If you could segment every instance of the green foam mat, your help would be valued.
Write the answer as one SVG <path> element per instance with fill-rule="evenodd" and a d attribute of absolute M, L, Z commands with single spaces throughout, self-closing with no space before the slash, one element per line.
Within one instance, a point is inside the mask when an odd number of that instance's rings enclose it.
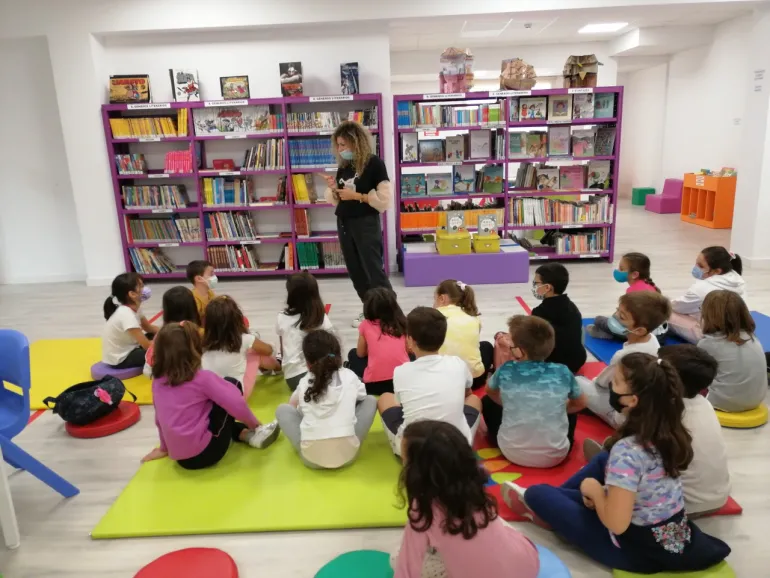
<path fill-rule="evenodd" d="M 370 434 L 362 446 L 359 457 L 351 466 L 335 471 L 310 470 L 303 465 L 288 441 L 283 435 L 269 448 L 260 450 L 234 443 L 221 462 L 212 468 L 196 471 L 186 471 L 168 458 L 143 464 L 113 505 L 91 533 L 95 539 L 134 537 L 379 527 L 399 527 L 406 523 L 405 511 L 397 508 L 396 487 L 400 466 L 392 453 L 380 419 L 376 418 Z M 289 391 L 284 379 L 262 377 L 257 382 L 249 403 L 259 419 L 266 422 L 272 420 L 277 406 L 288 400 Z"/>
<path fill-rule="evenodd" d="M 734 572 L 726 562 L 723 561 L 718 564 L 708 569 L 699 571 L 687 572 L 664 572 L 652 574 L 640 574 L 623 571 L 617 569 L 613 570 L 613 578 L 735 578 L 736 576 Z"/>
<path fill-rule="evenodd" d="M 394 573 L 390 566 L 390 556 L 385 552 L 370 550 L 360 550 L 342 554 L 327 564 L 316 574 L 314 578 L 392 578 Z"/>

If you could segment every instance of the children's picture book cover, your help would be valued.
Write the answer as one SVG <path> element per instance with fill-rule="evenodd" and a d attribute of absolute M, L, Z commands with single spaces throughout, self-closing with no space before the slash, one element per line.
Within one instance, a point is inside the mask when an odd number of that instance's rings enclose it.
<path fill-rule="evenodd" d="M 599 161 L 589 161 L 587 173 L 587 188 L 594 189 L 610 189 L 610 180 L 611 168 L 610 161 L 606 160 L 601 160 Z"/>
<path fill-rule="evenodd" d="M 440 139 L 433 139 L 429 140 L 420 140 L 418 144 L 419 161 L 423 163 L 441 162 L 445 160 L 444 155 L 444 140 Z"/>
<path fill-rule="evenodd" d="M 448 211 L 446 217 L 446 228 L 449 233 L 456 233 L 465 228 L 465 211 L 459 210 L 461 211 Z"/>
<path fill-rule="evenodd" d="M 615 115 L 614 107 L 615 99 L 615 93 L 596 93 L 594 100 L 594 118 L 613 118 Z"/>
<path fill-rule="evenodd" d="M 483 213 L 478 216 L 478 233 L 482 235 L 496 235 L 498 230 L 497 214 L 493 213 Z"/>
<path fill-rule="evenodd" d="M 269 106 L 265 105 L 256 106 L 203 108 L 194 109 L 195 135 L 217 135 L 225 133 L 252 133 L 271 130 L 271 119 Z"/>
<path fill-rule="evenodd" d="M 559 168 L 559 189 L 583 189 L 585 184 L 585 169 L 584 165 L 571 165 L 569 166 L 563 166 Z"/>
<path fill-rule="evenodd" d="M 469 131 L 470 149 L 470 153 L 469 158 L 474 159 L 488 159 L 491 154 L 491 149 L 490 130 L 473 130 Z"/>
<path fill-rule="evenodd" d="M 407 174 L 401 176 L 400 191 L 401 197 L 411 197 L 424 196 L 427 194 L 426 187 L 426 178 L 425 174 Z"/>
<path fill-rule="evenodd" d="M 358 94 L 360 92 L 359 87 L 359 66 L 358 62 L 352 62 L 350 63 L 344 63 L 340 65 L 341 87 L 341 94 L 348 95 Z"/>
<path fill-rule="evenodd" d="M 302 75 L 302 65 L 300 61 L 293 62 L 279 63 L 280 82 L 281 86 L 282 96 L 300 96 L 303 94 Z"/>
<path fill-rule="evenodd" d="M 529 132 L 527 135 L 527 147 L 526 151 L 528 157 L 542 158 L 546 156 L 547 146 L 547 133 L 543 132 Z"/>
<path fill-rule="evenodd" d="M 472 193 L 476 190 L 474 186 L 476 177 L 475 173 L 475 169 L 473 165 L 459 165 L 453 167 L 453 187 L 454 193 L 463 194 L 468 193 Z"/>
<path fill-rule="evenodd" d="M 462 161 L 465 157 L 465 139 L 463 135 L 459 135 L 457 136 L 450 136 L 446 137 L 446 161 Z"/>
<path fill-rule="evenodd" d="M 513 159 L 516 158 L 523 158 L 527 157 L 526 144 L 527 133 L 523 132 L 509 132 L 509 158 Z"/>
<path fill-rule="evenodd" d="M 555 167 L 544 167 L 536 169 L 537 173 L 536 188 L 539 190 L 551 190 L 559 188 L 559 168 Z"/>
<path fill-rule="evenodd" d="M 590 93 L 585 94 L 578 94 L 574 95 L 573 112 L 573 119 L 587 119 L 594 118 L 594 94 Z"/>
<path fill-rule="evenodd" d="M 226 76 L 224 77 L 220 77 L 221 93 L 223 100 L 247 99 L 250 98 L 250 93 L 248 76 Z"/>
<path fill-rule="evenodd" d="M 401 135 L 402 142 L 401 161 L 404 162 L 417 162 L 418 158 L 417 154 L 418 150 L 418 137 L 417 133 L 405 133 Z"/>
<path fill-rule="evenodd" d="M 198 71 L 189 69 L 169 69 L 172 87 L 172 91 L 174 95 L 175 101 L 180 102 L 200 101 L 200 88 L 198 78 Z"/>
<path fill-rule="evenodd" d="M 572 109 L 572 95 L 554 95 L 549 97 L 548 120 L 556 122 L 567 122 L 571 120 L 573 116 Z"/>
<path fill-rule="evenodd" d="M 513 97 L 509 99 L 509 122 L 519 122 L 519 97 Z"/>
<path fill-rule="evenodd" d="M 110 95 L 109 100 L 110 104 L 137 103 L 150 103 L 150 86 L 149 75 L 114 75 L 109 78 Z"/>
<path fill-rule="evenodd" d="M 547 112 L 547 97 L 524 97 L 519 100 L 519 121 L 534 120 L 545 120 Z"/>
<path fill-rule="evenodd" d="M 616 136 L 616 127 L 612 126 L 604 127 L 606 126 L 600 126 L 596 133 L 596 138 L 594 150 L 596 156 L 611 156 L 614 151 L 614 147 Z"/>
<path fill-rule="evenodd" d="M 483 174 L 482 191 L 486 193 L 503 193 L 504 177 L 504 169 L 503 165 L 487 165 L 482 170 Z"/>
<path fill-rule="evenodd" d="M 587 129 L 585 130 L 575 130 L 572 134 L 572 148 L 574 157 L 587 157 L 594 156 L 595 131 L 592 129 Z"/>
<path fill-rule="evenodd" d="M 548 136 L 548 156 L 565 156 L 570 154 L 570 146 L 571 128 L 568 126 L 554 126 L 549 127 Z"/>
<path fill-rule="evenodd" d="M 453 194 L 451 179 L 450 175 L 445 173 L 438 173 L 434 174 L 428 174 L 425 176 L 427 183 L 427 191 L 428 195 L 435 195 L 440 196 Z"/>

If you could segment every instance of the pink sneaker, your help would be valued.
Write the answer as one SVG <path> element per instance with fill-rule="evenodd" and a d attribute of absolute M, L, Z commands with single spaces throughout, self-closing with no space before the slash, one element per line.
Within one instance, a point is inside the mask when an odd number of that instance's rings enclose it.
<path fill-rule="evenodd" d="M 512 482 L 508 481 L 502 484 L 501 493 L 505 503 L 515 514 L 528 520 L 540 527 L 547 530 L 552 530 L 550 526 L 532 512 L 526 503 L 524 496 L 526 489 Z"/>

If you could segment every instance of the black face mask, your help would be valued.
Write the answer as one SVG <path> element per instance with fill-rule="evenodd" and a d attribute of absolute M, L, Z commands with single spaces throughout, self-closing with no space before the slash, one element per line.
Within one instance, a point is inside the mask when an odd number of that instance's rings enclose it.
<path fill-rule="evenodd" d="M 614 390 L 610 389 L 609 398 L 609 404 L 616 412 L 621 413 L 628 406 L 624 406 L 620 401 L 621 398 L 626 396 L 635 395 L 633 394 L 617 394 Z"/>

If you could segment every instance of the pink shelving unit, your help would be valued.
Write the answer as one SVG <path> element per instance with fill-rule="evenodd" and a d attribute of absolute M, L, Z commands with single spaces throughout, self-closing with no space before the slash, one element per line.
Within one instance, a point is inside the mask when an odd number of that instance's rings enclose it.
<path fill-rule="evenodd" d="M 345 112 L 376 107 L 377 126 L 370 129 L 377 141 L 377 152 L 382 158 L 384 150 L 379 134 L 382 129 L 382 97 L 380 93 L 367 94 L 250 99 L 235 101 L 214 101 L 102 105 L 102 115 L 122 243 L 126 271 L 135 271 L 129 252 L 130 247 L 160 247 L 178 268 L 174 271 L 163 273 L 142 273 L 146 279 L 184 279 L 184 267 L 191 259 L 207 259 L 208 247 L 254 245 L 269 247 L 291 242 L 297 268 L 272 270 L 218 270 L 217 275 L 223 277 L 260 277 L 283 276 L 299 271 L 298 243 L 337 241 L 337 230 L 314 230 L 311 214 L 309 237 L 299 236 L 295 228 L 294 209 L 310 209 L 320 212 L 326 223 L 334 219 L 334 207 L 326 202 L 308 203 L 295 202 L 291 176 L 295 173 L 332 173 L 336 168 L 292 166 L 289 151 L 289 140 L 313 137 L 331 137 L 333 130 L 295 131 L 287 129 L 287 112 Z M 280 176 L 286 176 L 286 203 L 262 203 L 239 206 L 226 205 L 204 206 L 203 178 L 220 176 L 273 179 L 273 190 Z M 282 117 L 282 129 L 252 134 L 196 135 L 194 115 L 196 109 L 267 105 L 271 113 Z M 268 222 L 288 222 L 280 237 L 270 236 L 248 240 L 207 240 L 204 216 L 222 211 L 245 211 L 269 215 Z M 207 162 L 208 147 L 214 147 L 217 140 L 243 145 L 230 144 L 228 157 L 239 163 L 246 151 L 261 139 L 283 138 L 285 168 L 276 169 L 223 171 L 213 170 Z M 182 218 L 199 217 L 202 239 L 193 242 L 147 241 L 129 242 L 126 226 L 126 218 L 161 215 Z M 109 119 L 137 117 L 177 117 L 178 109 L 188 109 L 186 137 L 114 138 Z M 164 208 L 142 209 L 124 207 L 122 186 L 171 185 L 184 184 L 190 201 L 186 208 Z M 192 173 L 166 173 L 163 169 L 163 154 L 169 150 L 197 150 L 201 160 L 200 167 L 193 163 Z M 119 174 L 114 155 L 144 153 L 150 170 L 143 174 Z M 385 271 L 388 261 L 387 223 L 385 213 L 382 218 Z M 319 269 L 311 269 L 312 274 L 348 274 L 346 269 Z"/>

